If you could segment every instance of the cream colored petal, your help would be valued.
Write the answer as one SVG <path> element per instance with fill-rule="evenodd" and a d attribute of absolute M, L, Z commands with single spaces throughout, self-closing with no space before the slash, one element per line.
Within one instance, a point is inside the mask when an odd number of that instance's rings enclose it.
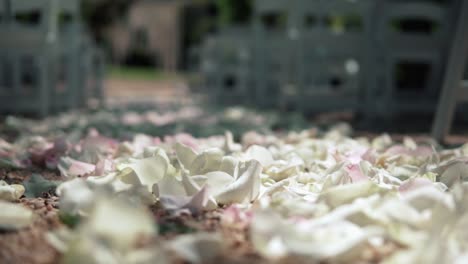
<path fill-rule="evenodd" d="M 179 161 L 184 167 L 184 168 L 189 169 L 198 154 L 192 149 L 189 147 L 180 143 L 176 143 L 174 147 L 177 157 Z"/>
<path fill-rule="evenodd" d="M 0 181 L 0 200 L 3 200 L 12 202 L 17 200 L 25 193 L 25 189 L 23 185 L 14 184 L 10 185 L 9 185 L 4 181 Z"/>
<path fill-rule="evenodd" d="M 274 161 L 274 159 L 270 151 L 269 152 L 266 148 L 256 145 L 251 145 L 246 151 L 246 155 L 248 159 L 253 159 L 258 161 L 263 167 L 267 167 L 271 165 Z"/>
<path fill-rule="evenodd" d="M 448 167 L 442 174 L 440 178 L 440 181 L 449 187 L 453 186 L 454 184 L 458 182 L 463 181 L 467 178 L 468 178 L 468 164 L 467 164 L 463 162 L 456 162 Z"/>
<path fill-rule="evenodd" d="M 95 194 L 89 187 L 84 179 L 80 178 L 76 178 L 74 179 L 63 183 L 57 187 L 57 193 L 60 197 L 59 204 L 61 212 L 70 214 L 75 215 L 84 212 L 88 212 L 92 206 L 95 198 Z"/>
<path fill-rule="evenodd" d="M 165 176 L 162 180 L 152 186 L 153 194 L 157 197 L 164 195 L 168 195 L 177 196 L 187 195 L 187 194 L 184 188 L 182 181 L 180 181 L 174 177 L 167 175 L 169 176 Z"/>
<path fill-rule="evenodd" d="M 433 208 L 437 205 L 441 205 L 449 208 L 453 208 L 453 202 L 450 196 L 433 186 L 426 186 L 407 192 L 402 195 L 403 200 L 413 207 L 420 211 Z"/>
<path fill-rule="evenodd" d="M 218 203 L 225 204 L 233 203 L 237 202 L 240 203 L 245 201 L 247 202 L 251 202 L 258 197 L 259 193 L 260 185 L 260 174 L 262 170 L 262 166 L 258 161 L 252 160 L 245 164 L 246 168 L 245 172 L 235 181 L 230 184 L 219 190 L 213 190 L 215 199 Z"/>
<path fill-rule="evenodd" d="M 124 201 L 115 201 L 108 198 L 102 198 L 97 201 L 95 206 L 91 212 L 89 217 L 82 227 L 83 231 L 101 240 L 105 243 L 114 247 L 119 250 L 127 250 L 135 246 L 135 244 L 143 236 L 153 237 L 157 234 L 156 226 L 151 215 L 147 210 Z"/>
<path fill-rule="evenodd" d="M 223 154 L 222 150 L 215 148 L 210 149 L 206 150 L 197 156 L 192 163 L 189 169 L 191 174 L 194 175 L 201 175 L 214 171 L 218 171 L 220 167 L 223 156 Z"/>
<path fill-rule="evenodd" d="M 239 161 L 239 160 L 231 156 L 226 156 L 222 158 L 221 164 L 219 170 L 220 171 L 224 172 L 230 175 L 237 175 L 238 172 L 237 172 Z"/>
<path fill-rule="evenodd" d="M 211 262 L 214 258 L 222 253 L 222 240 L 220 234 L 204 233 L 198 233 L 196 234 L 191 234 L 179 236 L 173 240 L 168 243 L 168 248 L 175 252 L 178 256 L 187 261 L 191 263 L 207 263 Z"/>
<path fill-rule="evenodd" d="M 19 204 L 16 204 L 3 201 L 0 201 L 0 229 L 14 230 L 26 227 L 33 223 L 35 217 L 32 210 Z"/>
<path fill-rule="evenodd" d="M 289 228 L 289 232 L 286 232 L 283 238 L 286 246 L 290 252 L 304 256 L 313 261 L 318 261 L 332 258 L 335 261 L 352 261 L 357 259 L 362 252 L 368 237 L 362 229 L 348 222 L 337 222 L 336 224 L 319 227 L 312 229 L 306 230 L 306 228 L 296 227 Z"/>
<path fill-rule="evenodd" d="M 363 197 L 367 197 L 380 191 L 380 188 L 374 183 L 370 181 L 362 181 L 357 183 L 347 184 L 341 185 L 329 188 L 324 192 L 319 195 L 319 200 L 325 202 L 332 207 L 336 207 L 341 205 L 352 201 L 357 198 Z"/>
<path fill-rule="evenodd" d="M 205 177 L 206 175 L 206 180 L 205 184 L 208 184 L 213 191 L 222 190 L 220 189 L 224 188 L 234 182 L 235 180 L 232 176 L 224 172 L 220 171 L 214 171 L 216 172 L 211 172 L 204 175 Z"/>
<path fill-rule="evenodd" d="M 278 258 L 285 256 L 288 252 L 286 247 L 283 242 L 282 238 L 285 227 L 283 222 L 281 218 L 275 213 L 266 209 L 265 211 L 255 211 L 250 230 L 250 235 L 252 243 L 254 247 L 262 256 L 273 259 Z"/>
<path fill-rule="evenodd" d="M 168 167 L 168 163 L 164 157 L 158 156 L 143 159 L 135 160 L 131 163 L 126 166 L 132 169 L 135 173 L 142 184 L 148 187 L 149 190 L 151 190 L 152 186 L 156 183 L 163 179 L 166 174 Z"/>

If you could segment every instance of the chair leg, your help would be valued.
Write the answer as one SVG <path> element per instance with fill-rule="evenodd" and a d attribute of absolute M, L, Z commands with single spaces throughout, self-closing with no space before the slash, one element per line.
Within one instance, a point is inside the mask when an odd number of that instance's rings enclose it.
<path fill-rule="evenodd" d="M 449 133 L 455 110 L 461 86 L 461 81 L 463 77 L 464 69 L 468 52 L 468 1 L 463 1 L 458 23 L 453 43 L 450 52 L 440 99 L 433 124 L 432 131 L 432 137 L 438 141 L 443 141 L 446 135 Z"/>
<path fill-rule="evenodd" d="M 39 69 L 39 74 L 38 72 L 39 78 L 39 114 L 41 118 L 42 118 L 46 117 L 49 113 L 50 103 L 49 104 L 50 94 L 50 76 L 48 71 L 49 67 L 49 66 L 44 58 L 40 58 L 38 59 Z"/>
<path fill-rule="evenodd" d="M 69 56 L 69 58 L 68 65 L 66 66 L 68 69 L 68 76 L 66 92 L 67 94 L 67 100 L 68 100 L 66 108 L 71 110 L 75 109 L 79 106 L 80 96 L 79 98 L 80 90 L 78 76 L 79 67 L 78 66 L 78 60 L 77 56 L 78 56 L 76 49 L 74 52 L 73 50 Z"/>
<path fill-rule="evenodd" d="M 105 93 L 104 88 L 105 70 L 106 72 L 105 66 L 106 62 L 104 54 L 102 50 L 98 49 L 96 52 L 97 60 L 97 72 L 95 82 L 95 87 L 93 87 L 93 90 L 95 90 L 96 95 L 99 102 L 100 107 L 105 107 Z"/>

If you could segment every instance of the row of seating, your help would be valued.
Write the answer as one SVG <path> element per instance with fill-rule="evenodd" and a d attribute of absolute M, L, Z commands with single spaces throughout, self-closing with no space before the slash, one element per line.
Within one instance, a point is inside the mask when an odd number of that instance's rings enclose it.
<path fill-rule="evenodd" d="M 0 111 L 4 113 L 25 113 L 36 114 L 43 117 L 58 111 L 74 109 L 85 106 L 90 98 L 103 99 L 103 90 L 102 86 L 104 61 L 103 54 L 95 45 L 80 20 L 80 0 L 1 0 L 0 9 Z"/>
<path fill-rule="evenodd" d="M 400 1 L 396 0 L 255 0 L 251 27 L 221 30 L 218 34 L 208 37 L 201 48 L 201 69 L 208 93 L 217 96 L 217 102 L 248 103 L 258 106 L 292 108 L 304 111 L 353 110 L 382 115 L 390 115 L 402 112 L 429 112 L 434 110 L 439 92 L 445 61 L 453 30 L 460 0 L 433 1 L 415 0 Z"/>

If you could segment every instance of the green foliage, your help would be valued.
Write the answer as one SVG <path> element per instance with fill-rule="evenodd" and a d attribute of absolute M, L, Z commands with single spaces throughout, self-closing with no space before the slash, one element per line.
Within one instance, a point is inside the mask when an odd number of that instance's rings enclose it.
<path fill-rule="evenodd" d="M 71 228 L 75 228 L 80 223 L 81 219 L 82 218 L 78 215 L 74 215 L 63 213 L 59 213 L 59 218 L 62 223 Z"/>
<path fill-rule="evenodd" d="M 177 77 L 170 74 L 167 74 L 155 68 L 141 67 L 133 67 L 115 66 L 116 65 L 108 67 L 109 71 L 109 77 L 118 79 L 131 80 L 159 81 L 164 80 L 173 79 Z"/>
<path fill-rule="evenodd" d="M 33 174 L 30 178 L 30 179 L 24 182 L 23 183 L 23 184 L 25 188 L 25 193 L 24 195 L 29 198 L 34 198 L 42 196 L 42 193 L 51 191 L 55 191 L 56 187 L 61 183 L 57 181 L 50 181 L 45 179 L 39 174 Z"/>
<path fill-rule="evenodd" d="M 20 168 L 19 166 L 12 161 L 7 158 L 0 158 L 0 168 L 12 169 L 16 169 Z"/>
<path fill-rule="evenodd" d="M 222 25 L 228 25 L 236 23 L 244 23 L 248 22 L 251 13 L 252 5 L 252 0 L 217 0 L 216 3 L 218 10 L 218 22 Z"/>
<path fill-rule="evenodd" d="M 158 228 L 160 235 L 177 234 L 184 234 L 193 233 L 197 231 L 193 228 L 188 226 L 183 223 L 174 221 L 176 222 L 167 222 L 158 224 Z"/>
<path fill-rule="evenodd" d="M 217 3 L 219 21 L 222 24 L 227 24 L 233 21 L 233 8 L 230 2 L 232 1 L 228 0 L 218 0 Z"/>

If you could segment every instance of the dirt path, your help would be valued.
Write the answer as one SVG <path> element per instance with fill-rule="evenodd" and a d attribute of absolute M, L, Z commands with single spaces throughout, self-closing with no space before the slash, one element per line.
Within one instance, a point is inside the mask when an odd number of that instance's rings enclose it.
<path fill-rule="evenodd" d="M 105 81 L 105 89 L 107 100 L 110 105 L 125 103 L 136 103 L 140 102 L 151 103 L 184 103 L 190 101 L 191 98 L 188 86 L 184 80 L 178 79 L 156 81 L 138 80 L 114 79 L 109 79 Z"/>

